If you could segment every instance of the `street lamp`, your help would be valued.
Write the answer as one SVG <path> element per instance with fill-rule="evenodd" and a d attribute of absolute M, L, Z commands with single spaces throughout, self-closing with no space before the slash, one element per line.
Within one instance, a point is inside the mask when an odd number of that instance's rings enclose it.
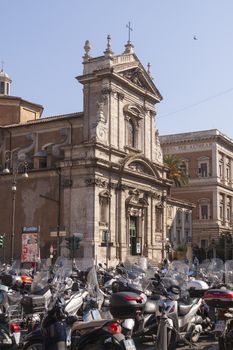
<path fill-rule="evenodd" d="M 165 256 L 165 252 L 166 236 L 165 226 L 166 227 L 164 220 L 165 221 L 166 200 L 167 198 L 166 199 L 167 194 L 166 190 L 163 190 L 162 193 L 161 197 L 161 201 L 160 206 L 162 210 L 162 258 L 163 260 Z"/>
<path fill-rule="evenodd" d="M 22 177 L 24 178 L 28 178 L 27 168 L 29 164 L 25 161 L 14 161 L 12 157 L 12 151 L 6 151 L 5 156 L 5 162 L 6 166 L 2 173 L 6 175 L 11 173 L 10 169 L 9 164 L 12 163 L 12 183 L 11 187 L 12 195 L 12 206 L 11 227 L 11 251 L 10 258 L 11 264 L 14 260 L 14 247 L 15 227 L 15 213 L 16 207 L 15 205 L 16 201 L 17 181 L 17 177 L 20 170 L 21 169 L 23 169 Z"/>
<path fill-rule="evenodd" d="M 57 175 L 58 173 L 58 197 L 57 199 L 49 197 L 45 195 L 40 194 L 40 198 L 41 197 L 56 203 L 57 205 L 58 210 L 57 211 L 57 225 L 56 229 L 57 249 L 57 257 L 60 256 L 60 245 L 61 227 L 61 178 L 61 170 L 62 169 L 58 168 L 56 170 L 55 168 Z"/>

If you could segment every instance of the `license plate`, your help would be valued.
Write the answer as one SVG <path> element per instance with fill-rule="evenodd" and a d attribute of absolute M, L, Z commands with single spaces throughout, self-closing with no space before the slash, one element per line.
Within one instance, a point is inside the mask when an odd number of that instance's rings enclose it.
<path fill-rule="evenodd" d="M 15 332 L 13 333 L 15 340 L 16 344 L 19 345 L 20 340 L 20 336 L 21 336 L 20 332 Z"/>
<path fill-rule="evenodd" d="M 124 341 L 123 339 L 124 346 L 126 350 L 136 350 L 136 348 L 133 340 L 131 339 L 125 339 Z"/>
<path fill-rule="evenodd" d="M 217 321 L 216 325 L 215 326 L 215 332 L 223 332 L 225 329 L 225 321 Z"/>

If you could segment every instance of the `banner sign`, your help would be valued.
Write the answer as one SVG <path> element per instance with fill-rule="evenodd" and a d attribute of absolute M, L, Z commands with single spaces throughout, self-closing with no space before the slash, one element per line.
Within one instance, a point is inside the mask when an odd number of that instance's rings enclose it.
<path fill-rule="evenodd" d="M 22 233 L 22 247 L 21 262 L 37 262 L 40 260 L 39 257 L 39 252 L 38 237 L 38 233 Z"/>
<path fill-rule="evenodd" d="M 25 226 L 22 228 L 22 232 L 25 233 L 38 233 L 39 231 L 39 227 L 35 226 Z"/>

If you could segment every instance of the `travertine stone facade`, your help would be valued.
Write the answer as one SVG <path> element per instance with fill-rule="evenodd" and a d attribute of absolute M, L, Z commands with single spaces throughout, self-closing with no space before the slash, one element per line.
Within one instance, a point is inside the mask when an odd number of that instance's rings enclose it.
<path fill-rule="evenodd" d="M 20 99 L 16 98 L 18 102 L 16 109 L 19 115 L 13 111 L 9 115 L 5 108 L 5 101 L 15 101 L 9 96 L 0 96 L 0 153 L 2 170 L 7 165 L 11 171 L 8 175 L 1 175 L 1 196 L 0 207 L 1 227 L 0 232 L 5 232 L 7 236 L 6 254 L 9 259 L 9 244 L 11 232 L 12 198 L 11 187 L 12 181 L 12 169 L 17 169 L 16 179 L 17 185 L 15 223 L 16 227 L 15 242 L 15 255 L 19 258 L 22 226 L 40 226 L 40 245 L 42 258 L 48 257 L 51 244 L 56 249 L 57 240 L 49 235 L 51 231 L 65 231 L 67 235 L 82 234 L 81 248 L 75 254 L 86 265 L 95 261 L 113 263 L 131 256 L 147 256 L 160 262 L 166 230 L 166 203 L 163 199 L 171 186 L 171 182 L 167 180 L 166 169 L 163 165 L 161 148 L 155 124 L 155 106 L 162 98 L 148 73 L 133 52 L 133 46 L 128 42 L 125 52 L 120 55 L 114 55 L 111 50 L 109 36 L 108 45 L 103 56 L 94 58 L 90 57 L 90 44 L 86 41 L 83 62 L 84 67 L 82 75 L 76 78 L 83 85 L 84 109 L 83 113 L 75 113 L 45 118 L 41 118 L 39 105 L 29 105 L 35 116 L 20 117 Z M 23 180 L 20 175 L 22 168 L 20 164 L 27 161 L 29 177 Z M 64 239 L 60 241 L 62 254 L 68 255 Z"/>
<path fill-rule="evenodd" d="M 189 178 L 189 185 L 171 189 L 175 197 L 193 202 L 196 206 L 193 211 L 193 242 L 204 248 L 208 248 L 214 238 L 216 241 L 221 233 L 232 232 L 232 214 L 233 192 L 233 141 L 228 137 L 216 129 L 203 131 L 160 136 L 160 140 L 164 154 L 175 154 L 183 163 L 183 168 Z"/>

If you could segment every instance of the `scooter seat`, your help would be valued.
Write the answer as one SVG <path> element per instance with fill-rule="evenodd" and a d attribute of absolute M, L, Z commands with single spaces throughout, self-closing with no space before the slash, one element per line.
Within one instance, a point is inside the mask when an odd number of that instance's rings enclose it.
<path fill-rule="evenodd" d="M 156 304 L 157 306 L 157 301 L 155 300 L 147 300 L 147 301 L 145 305 L 144 312 L 146 314 L 155 314 L 157 308 Z"/>
<path fill-rule="evenodd" d="M 187 314 L 189 312 L 192 307 L 192 305 L 183 305 L 179 304 L 178 307 L 178 316 L 183 316 Z"/>
<path fill-rule="evenodd" d="M 178 316 L 183 316 L 187 314 L 195 303 L 196 302 L 196 298 L 191 304 L 189 303 L 179 302 L 178 305 Z"/>
<path fill-rule="evenodd" d="M 110 321 L 106 319 L 103 319 L 99 320 L 94 320 L 86 322 L 82 322 L 78 321 L 73 323 L 72 327 L 72 331 L 78 331 L 91 329 L 103 327 L 103 325 Z"/>
<path fill-rule="evenodd" d="M 8 301 L 10 305 L 16 304 L 19 303 L 19 302 L 21 298 L 21 297 L 13 295 L 8 294 Z"/>

